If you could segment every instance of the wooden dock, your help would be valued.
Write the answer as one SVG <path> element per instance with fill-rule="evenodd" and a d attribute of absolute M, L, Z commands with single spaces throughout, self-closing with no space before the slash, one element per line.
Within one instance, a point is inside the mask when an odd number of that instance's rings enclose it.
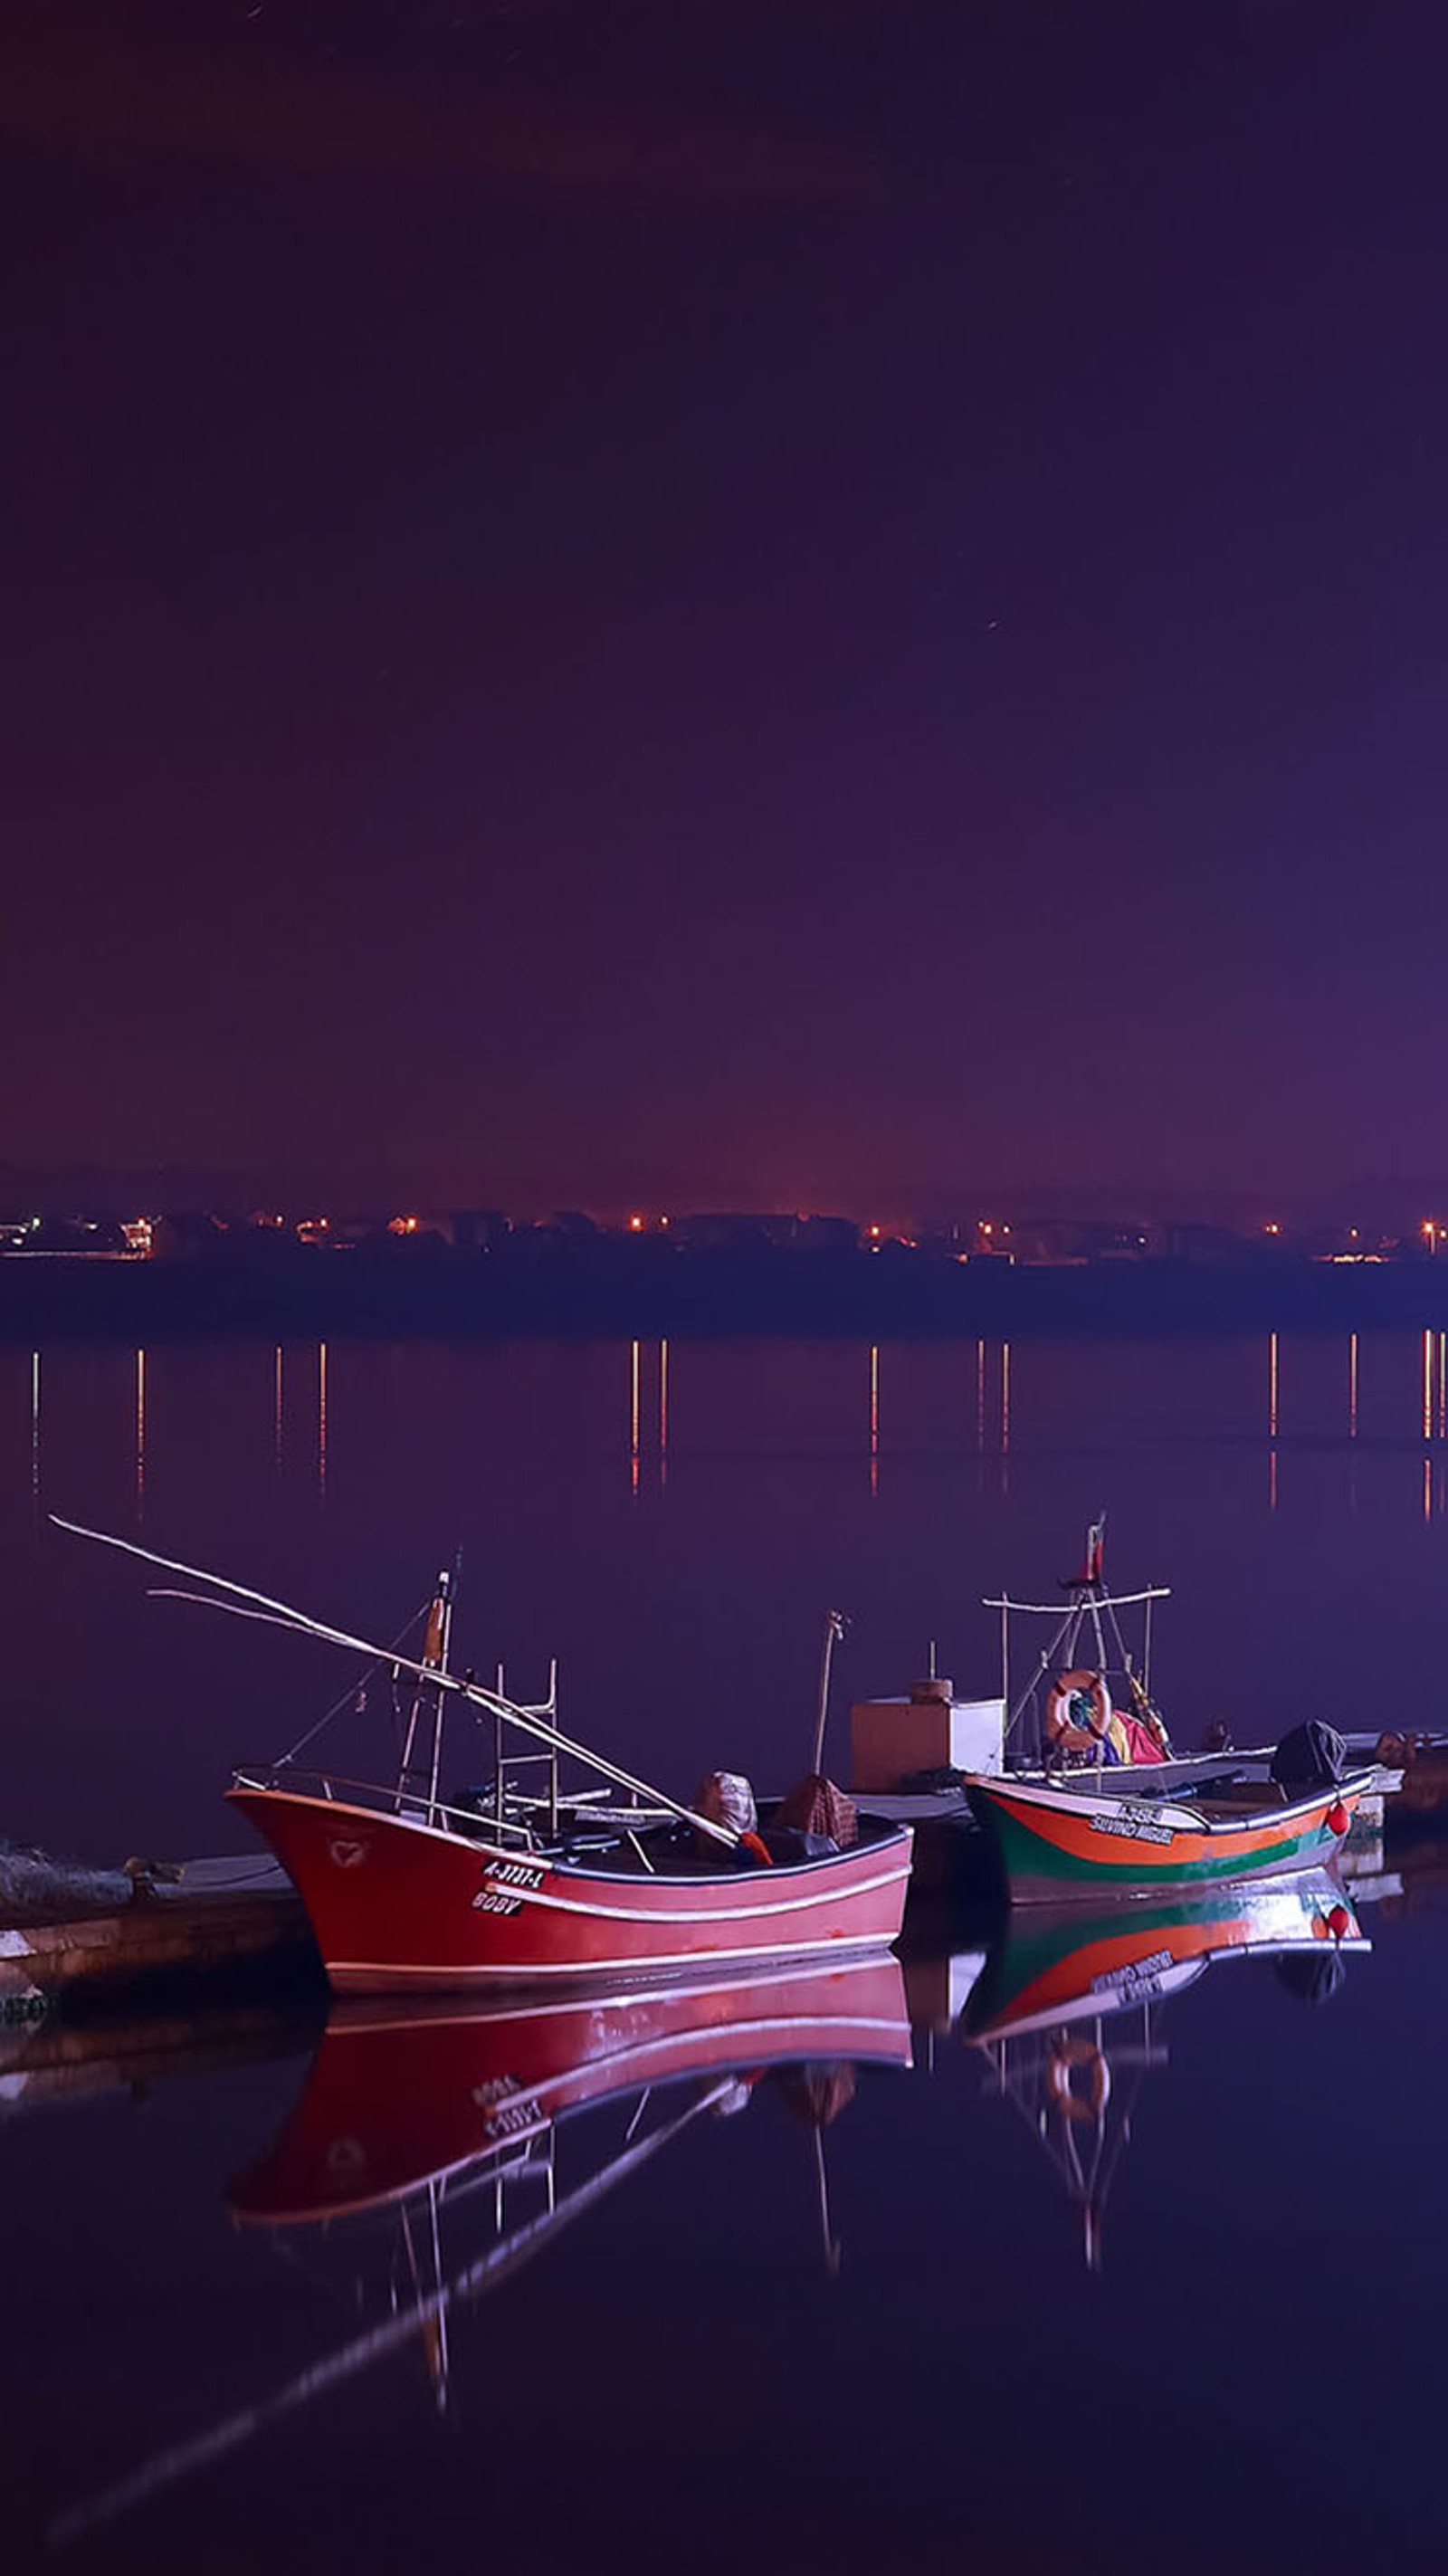
<path fill-rule="evenodd" d="M 0 2017 L 10 2023 L 40 2014 L 54 2004 L 107 2006 L 140 1986 L 238 1988 L 267 1980 L 320 1980 L 321 1970 L 303 1906 L 292 1884 L 269 1854 L 248 1855 L 184 1863 L 174 1877 L 137 1878 L 124 1902 L 79 1899 L 39 1914 L 0 1915 Z"/>

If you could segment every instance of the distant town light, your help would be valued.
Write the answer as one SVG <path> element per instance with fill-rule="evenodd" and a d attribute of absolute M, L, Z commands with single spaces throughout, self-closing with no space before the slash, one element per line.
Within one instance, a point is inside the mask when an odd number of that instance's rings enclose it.
<path fill-rule="evenodd" d="M 644 1230 L 645 1220 L 641 1214 L 634 1213 L 629 1217 L 629 1229 L 636 1233 Z"/>
<path fill-rule="evenodd" d="M 1264 1226 L 1264 1231 L 1268 1236 L 1275 1237 L 1279 1236 L 1281 1232 L 1281 1225 L 1276 1222 L 1269 1222 Z"/>

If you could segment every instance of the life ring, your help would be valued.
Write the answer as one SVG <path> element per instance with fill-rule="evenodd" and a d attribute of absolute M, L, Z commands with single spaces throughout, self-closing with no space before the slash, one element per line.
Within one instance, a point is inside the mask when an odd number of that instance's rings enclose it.
<path fill-rule="evenodd" d="M 1051 1685 L 1046 1701 L 1045 1730 L 1050 1749 L 1076 1751 L 1090 1748 L 1106 1738 L 1112 1713 L 1109 1694 L 1101 1674 L 1089 1668 L 1071 1668 L 1057 1675 Z M 1092 1713 L 1085 1728 L 1071 1715 L 1071 1702 L 1075 1697 L 1085 1697 Z"/>
<path fill-rule="evenodd" d="M 1082 2122 L 1101 2117 L 1110 2098 L 1110 2070 L 1105 2056 L 1093 2043 L 1068 2037 L 1056 2043 L 1047 2062 L 1047 2086 L 1052 2105 L 1070 2122 Z M 1077 2091 L 1073 2078 L 1076 2068 L 1088 2069 L 1085 2092 Z"/>

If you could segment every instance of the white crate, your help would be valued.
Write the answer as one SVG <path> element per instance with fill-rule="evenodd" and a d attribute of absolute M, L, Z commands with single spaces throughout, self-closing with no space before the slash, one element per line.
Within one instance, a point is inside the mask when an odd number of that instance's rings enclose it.
<path fill-rule="evenodd" d="M 1003 1699 L 969 1700 L 912 1699 L 903 1697 L 856 1703 L 851 1708 L 851 1788 L 857 1792 L 889 1793 L 897 1789 L 902 1778 L 921 1771 L 948 1768 L 994 1774 L 1002 1769 L 1005 1708 Z"/>

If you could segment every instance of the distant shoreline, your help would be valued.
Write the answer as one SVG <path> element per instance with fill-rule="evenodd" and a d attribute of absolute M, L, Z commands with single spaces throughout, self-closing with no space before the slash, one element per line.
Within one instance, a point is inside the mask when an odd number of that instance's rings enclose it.
<path fill-rule="evenodd" d="M 1094 1334 L 1448 1329 L 1448 1259 L 1362 1265 L 1269 1261 L 1219 1269 L 1167 1260 L 1073 1268 L 953 1261 L 921 1253 L 843 1256 L 661 1253 L 655 1246 L 625 1246 L 605 1258 L 521 1260 L 505 1254 L 403 1253 L 394 1258 L 328 1253 L 258 1262 L 217 1258 L 183 1262 L 0 1259 L 0 1341 L 35 1344 L 56 1340 L 148 1342 L 188 1338 L 617 1338 L 773 1336 L 867 1340 Z"/>

